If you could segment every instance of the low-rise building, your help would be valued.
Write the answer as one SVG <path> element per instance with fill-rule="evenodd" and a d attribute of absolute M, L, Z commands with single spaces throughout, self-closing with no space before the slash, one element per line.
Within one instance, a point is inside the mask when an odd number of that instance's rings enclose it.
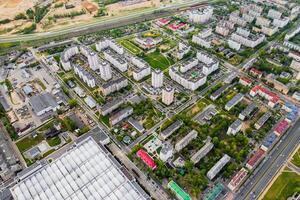
<path fill-rule="evenodd" d="M 276 79 L 275 75 L 273 74 L 268 74 L 266 77 L 267 82 L 272 84 L 275 89 L 283 93 L 284 94 L 288 94 L 289 90 L 289 88 L 287 84 L 283 84 L 283 83 L 277 80 Z"/>
<path fill-rule="evenodd" d="M 189 144 L 192 140 L 196 138 L 198 133 L 196 132 L 198 131 L 193 130 L 191 131 L 185 136 L 177 142 L 175 146 L 175 150 L 178 152 L 180 151 Z"/>
<path fill-rule="evenodd" d="M 29 102 L 34 112 L 37 116 L 40 116 L 44 114 L 49 112 L 53 112 L 57 111 L 60 107 L 59 105 L 54 98 L 50 93 L 41 93 L 43 94 L 38 94 L 34 96 L 30 97 Z"/>
<path fill-rule="evenodd" d="M 222 169 L 230 160 L 231 159 L 226 153 L 207 173 L 207 177 L 210 179 L 208 180 L 212 180 Z"/>
<path fill-rule="evenodd" d="M 278 137 L 277 136 L 273 131 L 272 133 L 271 133 L 264 138 L 266 139 L 264 139 L 260 148 L 265 151 L 269 151 L 267 150 L 269 149 L 273 146 L 271 145 L 274 145 Z"/>
<path fill-rule="evenodd" d="M 88 96 L 84 99 L 84 100 L 87 105 L 92 109 L 93 109 L 97 106 L 97 102 L 92 98 L 94 97 Z"/>
<path fill-rule="evenodd" d="M 151 37 L 145 37 L 139 36 L 134 39 L 135 43 L 143 49 L 146 49 L 144 50 L 155 48 L 158 44 L 162 42 L 164 40 L 160 37 L 153 38 Z"/>
<path fill-rule="evenodd" d="M 261 128 L 267 121 L 272 115 L 272 113 L 268 111 L 269 112 L 264 113 L 258 120 L 255 124 L 256 125 L 254 125 L 257 130 Z"/>
<path fill-rule="evenodd" d="M 235 191 L 243 182 L 246 178 L 248 173 L 246 169 L 245 168 L 241 168 L 241 170 L 236 173 L 231 180 L 228 185 L 228 187 L 231 191 Z"/>
<path fill-rule="evenodd" d="M 133 113 L 133 108 L 129 106 L 130 107 L 127 107 L 123 109 L 112 115 L 109 119 L 110 123 L 112 126 L 118 123 L 129 116 Z"/>
<path fill-rule="evenodd" d="M 250 158 L 247 163 L 246 166 L 249 170 L 251 170 L 256 166 L 257 166 L 259 162 L 263 159 L 265 155 L 265 151 L 260 148 L 259 149 L 258 148 Z"/>
<path fill-rule="evenodd" d="M 81 87 L 77 86 L 74 88 L 74 91 L 78 96 L 82 98 L 86 96 L 85 92 L 84 91 Z"/>
<path fill-rule="evenodd" d="M 118 98 L 114 99 L 110 101 L 109 101 L 103 105 L 102 105 L 100 109 L 101 115 L 106 116 L 108 114 L 109 114 L 115 110 L 121 105 L 125 102 L 124 101 L 122 98 Z"/>
<path fill-rule="evenodd" d="M 160 133 L 160 135 L 159 135 L 162 140 L 165 140 L 170 136 L 183 125 L 183 122 L 179 120 L 177 120 L 173 123 Z"/>
<path fill-rule="evenodd" d="M 241 129 L 243 125 L 243 123 L 240 119 L 236 119 L 228 128 L 227 133 L 229 135 L 236 135 Z"/>
<path fill-rule="evenodd" d="M 145 129 L 141 123 L 137 120 L 133 118 L 130 118 L 128 121 L 128 123 L 134 127 L 138 132 L 142 133 L 146 130 Z"/>
<path fill-rule="evenodd" d="M 153 158 L 146 152 L 142 149 L 141 149 L 137 151 L 137 156 L 142 159 L 145 164 L 150 168 L 153 170 L 156 169 L 157 166 Z"/>
<path fill-rule="evenodd" d="M 286 132 L 289 127 L 289 125 L 288 121 L 284 119 L 285 120 L 281 120 L 276 126 L 274 130 L 274 132 L 278 137 L 282 135 Z"/>
<path fill-rule="evenodd" d="M 239 119 L 244 120 L 247 118 L 249 118 L 253 112 L 257 109 L 257 107 L 256 103 L 252 102 L 254 103 L 250 103 L 239 115 Z"/>
<path fill-rule="evenodd" d="M 225 110 L 229 111 L 229 110 L 239 103 L 239 102 L 243 100 L 244 95 L 240 93 L 237 93 L 231 100 L 227 102 L 225 106 Z"/>
<path fill-rule="evenodd" d="M 220 97 L 223 93 L 225 93 L 230 86 L 230 84 L 226 84 L 224 85 L 218 89 L 210 95 L 210 99 L 214 101 Z"/>
<path fill-rule="evenodd" d="M 193 120 L 198 122 L 201 124 L 199 125 L 204 125 L 209 122 L 212 118 L 214 116 L 219 112 L 216 109 L 215 105 L 210 105 L 208 106 L 201 112 L 194 117 Z"/>
<path fill-rule="evenodd" d="M 240 76 L 239 83 L 242 84 L 244 86 L 251 86 L 252 82 L 250 79 L 244 76 L 242 76 L 241 78 Z"/>
<path fill-rule="evenodd" d="M 159 158 L 164 162 L 165 162 L 173 156 L 173 145 L 172 147 L 171 143 L 167 142 L 164 142 L 162 145 L 162 147 L 160 151 Z"/>
<path fill-rule="evenodd" d="M 192 155 L 191 160 L 194 164 L 196 164 L 203 158 L 213 149 L 214 145 L 211 141 L 211 138 L 210 137 L 206 139 L 206 143 L 205 144 L 201 149 L 194 154 Z"/>
<path fill-rule="evenodd" d="M 257 94 L 266 99 L 269 101 L 268 104 L 271 108 L 275 107 L 279 102 L 280 98 L 279 96 L 266 88 L 260 85 L 257 85 L 253 87 L 250 92 L 250 96 L 254 97 L 254 96 L 258 95 Z"/>

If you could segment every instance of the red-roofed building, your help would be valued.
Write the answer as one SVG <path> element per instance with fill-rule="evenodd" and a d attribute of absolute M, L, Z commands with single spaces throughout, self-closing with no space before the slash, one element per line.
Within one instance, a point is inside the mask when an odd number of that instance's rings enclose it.
<path fill-rule="evenodd" d="M 171 19 L 164 18 L 162 18 L 158 20 L 157 19 L 156 24 L 160 26 L 164 26 L 168 24 L 169 24 L 170 20 Z"/>
<path fill-rule="evenodd" d="M 239 81 L 239 83 L 245 86 L 250 86 L 252 83 L 252 81 L 248 78 L 244 76 L 242 76 Z"/>
<path fill-rule="evenodd" d="M 228 188 L 233 191 L 237 189 L 238 189 L 238 188 L 242 183 L 245 179 L 248 173 L 246 169 L 244 168 L 240 168 L 242 169 L 233 176 L 235 177 L 233 177 L 228 185 Z"/>
<path fill-rule="evenodd" d="M 257 94 L 266 99 L 269 100 L 268 105 L 273 108 L 278 103 L 280 99 L 278 95 L 266 88 L 262 86 L 258 85 L 255 86 L 251 89 L 250 94 L 253 97 L 257 95 Z"/>
<path fill-rule="evenodd" d="M 250 170 L 252 170 L 263 158 L 265 154 L 265 151 L 259 148 L 251 157 L 248 161 L 246 165 L 246 167 Z"/>
<path fill-rule="evenodd" d="M 259 70 L 255 68 L 251 68 L 250 70 L 250 74 L 256 77 L 261 78 L 263 74 L 262 71 Z"/>
<path fill-rule="evenodd" d="M 278 136 L 280 136 L 285 133 L 289 126 L 288 120 L 287 122 L 284 118 L 284 120 L 280 121 L 276 126 L 274 130 L 274 133 Z"/>
<path fill-rule="evenodd" d="M 151 156 L 146 152 L 142 149 L 141 149 L 137 151 L 137 156 L 141 158 L 145 164 L 153 170 L 154 170 L 157 166 L 155 162 Z"/>
<path fill-rule="evenodd" d="M 174 31 L 175 31 L 182 28 L 186 26 L 186 24 L 182 22 L 178 24 L 174 23 L 168 25 L 168 28 Z"/>

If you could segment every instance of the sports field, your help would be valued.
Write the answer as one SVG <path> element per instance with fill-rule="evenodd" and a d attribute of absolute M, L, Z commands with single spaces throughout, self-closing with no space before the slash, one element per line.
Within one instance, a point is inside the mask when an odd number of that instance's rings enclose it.
<path fill-rule="evenodd" d="M 143 58 L 146 62 L 148 62 L 151 67 L 155 69 L 165 70 L 165 69 L 174 64 L 174 62 L 173 60 L 169 58 L 164 56 L 164 55 L 157 51 L 150 53 L 145 55 Z"/>
<path fill-rule="evenodd" d="M 129 51 L 134 54 L 136 55 L 141 53 L 143 52 L 142 49 L 141 49 L 137 46 L 127 39 L 123 39 L 125 40 L 120 40 L 119 43 Z"/>
<path fill-rule="evenodd" d="M 281 174 L 275 181 L 270 188 L 266 194 L 263 198 L 263 200 L 285 200 L 296 192 L 300 192 L 300 176 L 296 173 L 292 171 L 287 167 L 286 167 Z"/>

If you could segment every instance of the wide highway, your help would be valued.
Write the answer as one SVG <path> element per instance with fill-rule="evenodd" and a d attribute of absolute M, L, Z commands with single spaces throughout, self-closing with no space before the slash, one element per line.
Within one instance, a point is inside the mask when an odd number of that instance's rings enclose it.
<path fill-rule="evenodd" d="M 240 190 L 235 199 L 238 200 L 251 200 L 258 199 L 259 195 L 265 190 L 269 182 L 274 178 L 276 174 L 279 170 L 284 164 L 287 160 L 290 155 L 296 148 L 300 141 L 300 118 L 295 123 L 293 127 L 283 136 L 279 142 L 272 150 L 258 167 L 254 171 L 253 173 L 247 180 Z"/>
<path fill-rule="evenodd" d="M 64 36 L 68 35 L 72 37 L 74 36 L 78 36 L 79 34 L 93 32 L 105 29 L 109 29 L 143 21 L 170 15 L 179 9 L 185 8 L 207 2 L 207 0 L 191 0 L 180 3 L 171 4 L 157 8 L 144 10 L 145 11 L 135 12 L 126 16 L 122 16 L 107 18 L 103 18 L 95 19 L 89 22 L 83 24 L 79 24 L 71 26 L 65 26 L 60 29 L 49 32 L 34 33 L 30 34 L 22 35 L 4 35 L 0 36 L 0 43 L 27 41 L 37 40 L 55 37 L 60 36 Z M 209 2 L 212 3 L 217 0 L 213 0 Z"/>

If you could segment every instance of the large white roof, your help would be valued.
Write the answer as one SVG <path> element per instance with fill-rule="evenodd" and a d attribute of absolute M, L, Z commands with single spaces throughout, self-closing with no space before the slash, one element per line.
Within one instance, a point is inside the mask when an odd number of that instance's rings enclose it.
<path fill-rule="evenodd" d="M 60 157 L 51 163 L 46 165 L 23 180 L 10 189 L 14 199 L 17 200 L 79 200 L 97 200 L 101 199 L 106 200 L 116 200 L 120 199 L 125 200 L 144 200 L 146 198 L 123 173 L 113 162 L 91 137 L 88 137 L 71 150 L 66 152 Z"/>

